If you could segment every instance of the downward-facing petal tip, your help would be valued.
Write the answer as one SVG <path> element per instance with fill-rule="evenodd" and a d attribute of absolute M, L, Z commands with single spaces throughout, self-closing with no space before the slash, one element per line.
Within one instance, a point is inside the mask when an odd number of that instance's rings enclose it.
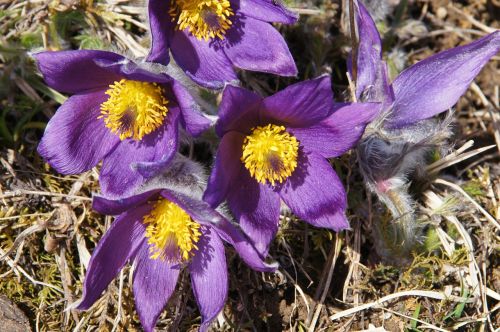
<path fill-rule="evenodd" d="M 146 332 L 153 332 L 159 316 L 168 302 L 175 289 L 180 271 L 179 265 L 170 263 L 161 259 L 151 259 L 148 244 L 144 242 L 138 253 L 136 261 L 137 263 L 133 279 L 133 288 L 136 307 L 141 324 Z"/>
<path fill-rule="evenodd" d="M 345 215 L 345 211 L 347 204 L 347 198 L 343 185 L 327 160 L 323 157 L 315 153 L 302 153 L 298 162 L 298 167 L 292 175 L 280 189 L 279 193 L 284 202 L 288 205 L 294 214 L 314 226 L 328 228 L 336 231 L 344 229 L 348 227 L 348 223 Z"/>
<path fill-rule="evenodd" d="M 227 298 L 228 288 L 227 266 L 224 249 L 224 245 L 218 235 L 208 227 L 204 227 L 203 234 L 198 244 L 198 249 L 189 265 L 193 291 L 201 313 L 202 319 L 202 323 L 200 327 L 200 331 L 207 331 L 212 322 L 223 308 Z"/>
<path fill-rule="evenodd" d="M 144 227 L 142 222 L 142 218 L 149 210 L 149 206 L 143 205 L 129 212 L 122 214 L 112 223 L 110 228 L 104 235 L 95 248 L 89 263 L 83 286 L 83 294 L 81 302 L 79 304 L 78 309 L 83 310 L 87 309 L 98 299 L 109 284 L 128 261 L 133 258 L 144 239 Z"/>

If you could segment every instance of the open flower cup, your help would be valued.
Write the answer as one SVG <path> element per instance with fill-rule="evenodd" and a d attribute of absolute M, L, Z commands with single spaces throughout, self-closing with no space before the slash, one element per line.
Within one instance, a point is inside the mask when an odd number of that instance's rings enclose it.
<path fill-rule="evenodd" d="M 103 193 L 110 196 L 124 196 L 143 180 L 141 175 L 148 176 L 148 172 L 137 173 L 132 167 L 140 169 L 142 165 L 148 166 L 152 161 L 161 166 L 168 163 L 177 150 L 180 125 L 191 135 L 198 135 L 212 123 L 207 118 L 197 111 L 196 103 L 182 85 L 167 75 L 147 69 L 152 68 L 151 64 L 137 64 L 122 56 L 111 52 L 87 50 L 78 51 L 42 52 L 33 55 L 47 84 L 55 90 L 72 95 L 61 106 L 48 124 L 38 149 L 39 153 L 59 172 L 65 174 L 76 174 L 89 170 L 103 160 L 100 175 L 100 182 Z"/>
<path fill-rule="evenodd" d="M 277 2 L 268 0 L 149 0 L 149 11 L 152 45 L 148 60 L 165 64 L 169 63 L 171 54 L 175 61 L 192 80 L 207 88 L 222 88 L 226 82 L 237 80 L 235 68 L 269 73 L 285 76 L 297 76 L 297 68 L 283 37 L 269 22 L 291 24 L 297 20 L 298 15 L 289 11 Z"/>
<path fill-rule="evenodd" d="M 214 207 L 226 200 L 242 228 L 254 242 L 261 253 L 266 253 L 270 242 L 277 232 L 280 212 L 280 200 L 284 201 L 295 215 L 315 226 L 337 230 L 346 229 L 349 225 L 345 215 L 346 195 L 342 183 L 326 158 L 337 157 L 349 150 L 361 136 L 365 126 L 377 113 L 380 107 L 377 103 L 356 104 L 334 104 L 330 78 L 323 76 L 316 79 L 295 84 L 265 99 L 243 88 L 227 86 L 223 94 L 216 131 L 221 140 L 204 199 Z"/>
<path fill-rule="evenodd" d="M 98 298 L 127 262 L 134 262 L 133 286 L 134 298 L 141 323 L 146 331 L 152 331 L 160 314 L 174 291 L 181 270 L 185 268 L 189 270 L 193 291 L 202 316 L 201 331 L 206 331 L 213 320 L 222 309 L 227 298 L 228 286 L 227 268 L 223 240 L 233 246 L 241 258 L 254 270 L 270 272 L 276 270 L 276 265 L 266 264 L 254 247 L 241 232 L 224 217 L 204 202 L 175 190 L 155 189 L 123 199 L 111 200 L 98 196 L 94 197 L 93 208 L 103 214 L 118 215 L 93 252 L 83 286 L 83 296 L 77 309 L 88 309 Z"/>

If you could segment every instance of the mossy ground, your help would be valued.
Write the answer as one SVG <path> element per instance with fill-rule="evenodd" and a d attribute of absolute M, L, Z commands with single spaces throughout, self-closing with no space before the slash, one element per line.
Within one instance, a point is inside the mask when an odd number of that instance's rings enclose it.
<path fill-rule="evenodd" d="M 500 242 L 498 224 L 500 216 L 500 174 L 499 55 L 486 66 L 456 107 L 451 153 L 471 139 L 475 141 L 474 148 L 493 145 L 490 149 L 441 170 L 422 183 L 412 184 L 418 203 L 418 216 L 425 225 L 427 236 L 403 267 L 381 260 L 375 249 L 374 224 L 383 229 L 393 222 L 382 205 L 366 193 L 353 152 L 331 162 L 347 187 L 350 206 L 348 213 L 352 229 L 338 234 L 314 228 L 285 213 L 282 217 L 282 227 L 270 253 L 282 266 L 276 274 L 261 274 L 248 269 L 228 247 L 230 291 L 226 307 L 214 329 L 224 331 L 363 331 L 401 331 L 446 330 L 487 331 L 500 327 Z M 48 167 L 35 151 L 46 123 L 66 97 L 46 87 L 28 55 L 28 51 L 91 48 L 110 49 L 138 57 L 146 54 L 149 41 L 144 1 L 112 0 L 0 1 L 0 292 L 16 303 L 26 314 L 34 331 L 140 331 L 130 286 L 130 269 L 126 268 L 96 304 L 87 313 L 66 309 L 81 296 L 81 287 L 89 255 L 112 220 L 91 211 L 91 193 L 98 191 L 98 169 L 76 176 L 63 176 Z M 378 26 L 384 34 L 385 53 L 393 75 L 406 66 L 441 50 L 468 42 L 500 26 L 500 3 L 495 0 L 450 1 L 446 0 L 386 1 L 395 4 Z M 331 73 L 337 100 L 347 100 L 349 95 L 345 63 L 350 45 L 345 22 L 345 3 L 319 0 L 287 3 L 302 13 L 299 23 L 290 27 L 280 26 L 299 68 L 299 77 L 291 79 L 247 72 L 241 73 L 242 84 L 266 96 L 294 82 L 326 73 Z M 182 275 L 178 290 L 159 320 L 158 329 L 193 331 L 201 321 L 186 275 Z M 210 166 L 212 152 L 205 137 L 195 142 L 195 157 Z M 390 243 L 391 233 L 382 232 Z M 206 93 L 208 99 L 217 100 L 214 95 Z M 485 210 L 480 211 L 472 200 Z"/>

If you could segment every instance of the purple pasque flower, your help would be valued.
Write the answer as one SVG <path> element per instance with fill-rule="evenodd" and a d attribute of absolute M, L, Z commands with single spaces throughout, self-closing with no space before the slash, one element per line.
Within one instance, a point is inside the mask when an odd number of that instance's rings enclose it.
<path fill-rule="evenodd" d="M 295 76 L 297 72 L 296 65 L 282 36 L 269 22 L 290 24 L 297 20 L 297 15 L 284 8 L 279 1 L 269 0 L 149 0 L 149 14 L 152 45 L 148 60 L 165 64 L 169 62 L 171 53 L 175 61 L 193 81 L 207 88 L 222 88 L 226 82 L 238 80 L 234 68 L 270 73 L 285 76 Z"/>
<path fill-rule="evenodd" d="M 349 227 L 345 214 L 346 195 L 342 184 L 326 158 L 340 156 L 352 147 L 362 135 L 365 126 L 378 112 L 378 104 L 334 104 L 329 76 L 323 76 L 316 79 L 295 84 L 265 99 L 243 88 L 228 86 L 224 91 L 215 130 L 221 140 L 204 198 L 213 208 L 226 200 L 245 233 L 254 241 L 259 251 L 263 253 L 267 252 L 270 242 L 277 232 L 280 212 L 280 199 L 284 201 L 295 215 L 315 226 L 338 230 Z"/>
<path fill-rule="evenodd" d="M 76 174 L 89 170 L 103 160 L 100 175 L 101 191 L 110 196 L 123 195 L 143 180 L 141 175 L 148 176 L 147 172 L 137 173 L 131 168 L 154 162 L 166 165 L 177 150 L 179 125 L 185 128 L 190 135 L 198 135 L 210 125 L 210 121 L 196 110 L 196 104 L 184 87 L 178 82 L 165 74 L 153 71 L 151 64 L 144 63 L 138 64 L 116 53 L 93 50 L 81 50 L 77 51 L 41 52 L 33 55 L 46 82 L 53 89 L 72 95 L 63 103 L 49 122 L 39 146 L 38 151 L 54 169 L 63 174 Z"/>
<path fill-rule="evenodd" d="M 382 59 L 382 42 L 374 21 L 359 0 L 356 17 L 359 34 L 359 45 L 357 63 L 356 96 L 359 101 L 381 102 L 383 106 L 379 116 L 367 126 L 365 135 L 357 147 L 360 167 L 368 188 L 387 206 L 396 222 L 390 223 L 388 227 L 374 223 L 377 232 L 390 235 L 374 239 L 376 243 L 390 239 L 389 243 L 377 245 L 379 254 L 397 264 L 399 260 L 405 264 L 413 247 L 422 240 L 423 225 L 415 217 L 415 203 L 408 191 L 409 177 L 422 178 L 426 173 L 427 156 L 432 149 L 439 149 L 445 146 L 450 133 L 448 126 L 451 121 L 451 115 L 442 121 L 431 118 L 451 108 L 466 90 L 474 78 L 486 64 L 500 49 L 500 30 L 492 33 L 469 44 L 438 53 L 411 66 L 402 72 L 390 83 L 388 78 L 386 64 Z"/>
<path fill-rule="evenodd" d="M 227 298 L 228 288 L 227 268 L 223 241 L 232 245 L 244 261 L 252 268 L 259 271 L 274 271 L 276 266 L 265 263 L 255 248 L 240 231 L 225 218 L 206 203 L 175 190 L 167 189 L 155 189 L 123 199 L 109 200 L 99 196 L 94 197 L 93 208 L 100 213 L 118 216 L 94 249 L 83 285 L 83 296 L 77 308 L 83 310 L 88 309 L 98 298 L 127 262 L 133 262 L 135 267 L 133 278 L 133 290 L 136 307 L 141 323 L 145 331 L 152 332 L 159 316 L 175 289 L 180 272 L 185 268 L 189 270 L 193 291 L 202 316 L 200 331 L 206 331 L 213 320 L 222 309 Z"/>

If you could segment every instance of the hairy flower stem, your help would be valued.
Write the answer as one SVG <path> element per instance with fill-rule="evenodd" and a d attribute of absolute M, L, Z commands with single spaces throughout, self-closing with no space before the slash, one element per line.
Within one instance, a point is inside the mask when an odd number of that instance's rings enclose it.
<path fill-rule="evenodd" d="M 384 193 L 378 193 L 378 198 L 387 206 L 393 218 L 387 219 L 382 218 L 375 223 L 375 242 L 378 254 L 385 260 L 393 262 L 397 265 L 404 265 L 408 263 L 412 252 L 418 243 L 421 236 L 422 225 L 415 219 L 414 201 L 407 192 L 406 184 L 401 186 L 391 189 Z"/>

